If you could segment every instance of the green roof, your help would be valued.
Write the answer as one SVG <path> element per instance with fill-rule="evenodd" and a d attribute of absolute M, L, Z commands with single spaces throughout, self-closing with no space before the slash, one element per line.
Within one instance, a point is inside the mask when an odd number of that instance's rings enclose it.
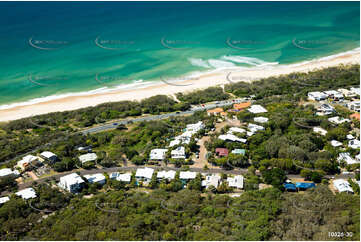
<path fill-rule="evenodd" d="M 234 154 L 240 154 L 245 155 L 246 150 L 244 149 L 234 149 L 234 151 L 233 149 L 231 153 Z"/>

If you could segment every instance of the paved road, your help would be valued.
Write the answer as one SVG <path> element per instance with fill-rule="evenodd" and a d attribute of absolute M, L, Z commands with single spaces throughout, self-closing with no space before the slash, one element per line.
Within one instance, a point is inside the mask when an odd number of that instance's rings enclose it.
<path fill-rule="evenodd" d="M 205 106 L 199 106 L 199 105 L 194 107 L 190 110 L 178 112 L 169 113 L 165 114 L 155 115 L 145 117 L 141 117 L 132 119 L 128 119 L 124 120 L 114 121 L 111 123 L 104 124 L 94 127 L 80 131 L 84 134 L 99 132 L 110 130 L 116 128 L 118 124 L 127 124 L 131 122 L 137 122 L 148 121 L 166 119 L 171 117 L 182 116 L 190 114 L 192 114 L 197 111 L 201 111 L 223 106 L 232 105 L 234 102 L 231 100 L 226 100 L 224 101 L 220 101 L 216 103 L 208 104 L 203 105 Z"/>

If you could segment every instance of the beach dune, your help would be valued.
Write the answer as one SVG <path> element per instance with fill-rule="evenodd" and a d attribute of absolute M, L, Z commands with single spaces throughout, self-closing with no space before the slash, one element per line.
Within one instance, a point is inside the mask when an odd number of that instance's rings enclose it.
<path fill-rule="evenodd" d="M 254 67 L 250 68 L 239 67 L 225 68 L 220 70 L 216 70 L 193 77 L 187 80 L 176 82 L 156 82 L 152 85 L 136 89 L 124 90 L 115 90 L 104 93 L 100 93 L 84 95 L 73 95 L 36 103 L 20 105 L 0 110 L 0 121 L 8 121 L 46 113 L 78 109 L 91 106 L 95 106 L 102 103 L 129 100 L 139 100 L 160 94 L 167 95 L 172 95 L 179 92 L 186 92 L 198 89 L 206 88 L 212 86 L 229 84 L 230 82 L 245 81 L 250 81 L 265 77 L 275 76 L 297 72 L 307 72 L 328 67 L 335 66 L 342 64 L 360 64 L 360 55 L 359 50 L 348 52 L 332 56 L 316 59 L 312 61 L 304 62 L 296 64 Z"/>

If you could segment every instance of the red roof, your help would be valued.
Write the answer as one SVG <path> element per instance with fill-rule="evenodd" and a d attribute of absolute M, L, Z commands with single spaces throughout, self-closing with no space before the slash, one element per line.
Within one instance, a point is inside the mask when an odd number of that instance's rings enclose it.
<path fill-rule="evenodd" d="M 216 154 L 219 156 L 228 156 L 228 149 L 224 148 L 216 148 Z"/>

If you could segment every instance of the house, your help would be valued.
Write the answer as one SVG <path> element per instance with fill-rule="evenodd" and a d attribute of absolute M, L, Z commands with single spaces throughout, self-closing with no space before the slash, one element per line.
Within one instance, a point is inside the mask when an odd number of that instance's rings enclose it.
<path fill-rule="evenodd" d="M 15 177 L 19 176 L 20 173 L 16 170 L 13 170 L 9 168 L 2 168 L 4 169 L 0 169 L 0 178 L 9 177 Z"/>
<path fill-rule="evenodd" d="M 168 149 L 153 149 L 152 151 L 151 149 L 150 156 L 150 160 L 156 160 L 160 161 L 164 159 L 165 159 L 166 154 L 167 150 Z"/>
<path fill-rule="evenodd" d="M 97 174 L 84 175 L 84 176 L 88 181 L 89 183 L 94 184 L 92 183 L 97 183 L 103 185 L 106 183 L 106 179 L 104 175 L 100 173 L 95 173 Z"/>
<path fill-rule="evenodd" d="M 224 112 L 223 108 L 219 108 L 218 106 L 218 108 L 207 110 L 208 117 L 209 116 L 214 115 L 219 115 L 223 112 Z"/>
<path fill-rule="evenodd" d="M 235 149 L 231 151 L 232 154 L 245 155 L 245 151 L 246 153 L 245 149 Z"/>
<path fill-rule="evenodd" d="M 21 190 L 15 193 L 16 195 L 21 197 L 25 200 L 31 199 L 32 198 L 36 198 L 37 196 L 35 190 L 32 188 L 28 188 Z"/>
<path fill-rule="evenodd" d="M 256 132 L 266 129 L 264 127 L 256 124 L 250 123 L 248 125 L 248 130 L 253 133 L 257 133 Z"/>
<path fill-rule="evenodd" d="M 360 113 L 354 113 L 350 115 L 350 118 L 353 119 L 358 119 L 356 120 L 360 121 Z"/>
<path fill-rule="evenodd" d="M 136 177 L 137 181 L 141 181 L 150 182 L 152 178 L 154 171 L 154 170 L 155 169 L 146 167 L 144 168 L 139 168 L 137 169 L 135 177 Z"/>
<path fill-rule="evenodd" d="M 344 99 L 344 97 L 342 93 L 338 91 L 332 90 L 328 90 L 330 91 L 324 91 L 324 92 L 327 96 L 327 97 L 332 99 L 336 101 L 339 101 Z"/>
<path fill-rule="evenodd" d="M 262 123 L 267 123 L 269 119 L 265 117 L 255 117 L 254 120 L 255 122 Z"/>
<path fill-rule="evenodd" d="M 253 105 L 247 110 L 250 112 L 255 114 L 268 112 L 265 108 L 260 105 Z"/>
<path fill-rule="evenodd" d="M 211 175 L 206 175 L 206 176 L 205 180 L 202 180 L 202 187 L 206 187 L 207 189 L 211 186 L 214 186 L 216 189 L 221 182 L 221 177 L 217 174 L 213 174 Z"/>
<path fill-rule="evenodd" d="M 245 143 L 248 141 L 245 139 L 243 139 L 236 136 L 232 134 L 227 134 L 223 135 L 220 135 L 218 138 L 222 140 L 227 141 L 238 142 Z"/>
<path fill-rule="evenodd" d="M 95 161 L 97 159 L 97 155 L 94 153 L 89 153 L 82 155 L 78 157 L 82 164 L 86 163 L 87 162 Z"/>
<path fill-rule="evenodd" d="M 251 102 L 246 102 L 242 103 L 237 103 L 233 105 L 233 109 L 237 111 L 241 111 L 251 106 Z"/>
<path fill-rule="evenodd" d="M 175 149 L 171 151 L 171 158 L 174 159 L 184 159 L 186 158 L 185 153 L 185 148 L 182 146 L 180 146 Z"/>
<path fill-rule="evenodd" d="M 216 148 L 215 153 L 216 151 L 216 155 L 220 157 L 224 157 L 228 156 L 228 149 L 224 148 Z"/>
<path fill-rule="evenodd" d="M 298 182 L 297 182 L 296 183 L 296 188 L 300 190 L 306 190 L 312 188 L 314 188 L 316 186 L 315 183 Z"/>
<path fill-rule="evenodd" d="M 119 181 L 124 182 L 130 183 L 131 181 L 131 174 L 129 173 L 120 174 L 119 172 L 114 172 L 109 175 L 110 180 L 111 179 L 115 179 Z"/>
<path fill-rule="evenodd" d="M 17 167 L 21 169 L 23 171 L 27 170 L 30 166 L 40 166 L 41 164 L 38 157 L 32 155 L 28 155 L 24 157 L 19 161 L 16 166 Z"/>
<path fill-rule="evenodd" d="M 324 129 L 320 127 L 313 127 L 313 132 L 317 133 L 324 136 L 327 134 L 327 130 Z"/>
<path fill-rule="evenodd" d="M 360 88 L 359 87 L 357 88 L 352 87 L 350 88 L 350 92 L 351 92 L 356 95 L 360 96 Z"/>
<path fill-rule="evenodd" d="M 309 92 L 308 95 L 308 100 L 317 101 L 324 100 L 328 97 L 327 96 L 325 93 L 316 91 L 317 92 Z"/>
<path fill-rule="evenodd" d="M 84 181 L 79 175 L 75 173 L 71 173 L 71 174 L 64 176 L 60 178 L 60 182 L 58 184 L 60 187 L 72 193 L 76 193 L 80 191 L 82 188 L 85 182 Z"/>
<path fill-rule="evenodd" d="M 352 140 L 356 138 L 353 136 L 354 135 L 349 134 L 345 137 L 349 140 Z"/>
<path fill-rule="evenodd" d="M 229 133 L 233 133 L 234 132 L 238 133 L 242 133 L 246 132 L 246 130 L 241 128 L 236 127 L 232 127 L 229 129 Z"/>
<path fill-rule="evenodd" d="M 334 116 L 336 117 L 328 118 L 329 123 L 330 122 L 336 124 L 341 124 L 346 122 L 350 122 L 351 121 L 350 119 L 346 119 L 338 116 Z"/>
<path fill-rule="evenodd" d="M 201 130 L 205 128 L 205 126 L 202 121 L 200 121 L 194 124 L 188 124 L 186 127 L 186 131 L 188 131 L 196 133 Z"/>
<path fill-rule="evenodd" d="M 351 140 L 350 139 L 348 143 L 348 147 L 349 147 L 353 149 L 360 149 L 361 142 L 359 141 L 361 140 L 355 139 Z"/>
<path fill-rule="evenodd" d="M 180 144 L 181 140 L 179 139 L 174 139 L 176 140 L 172 140 L 169 145 L 169 147 L 172 147 Z"/>
<path fill-rule="evenodd" d="M 342 162 L 342 161 L 346 162 L 347 165 L 351 165 L 353 164 L 360 163 L 357 160 L 353 159 L 350 155 L 350 153 L 346 152 L 348 153 L 339 153 L 339 155 L 337 159 L 338 162 Z"/>
<path fill-rule="evenodd" d="M 159 179 L 160 180 L 165 179 L 169 181 L 174 179 L 176 174 L 176 171 L 170 170 L 168 171 L 159 171 L 157 174 L 157 179 Z"/>
<path fill-rule="evenodd" d="M 358 100 L 359 101 L 354 101 L 347 103 L 348 110 L 349 109 L 352 111 L 360 112 L 360 101 Z"/>
<path fill-rule="evenodd" d="M 239 189 L 243 189 L 244 181 L 244 177 L 241 175 L 237 175 L 233 177 L 228 177 L 227 179 L 228 185 L 229 187 L 233 187 Z"/>
<path fill-rule="evenodd" d="M 0 197 L 0 204 L 4 204 L 4 203 L 9 201 L 11 199 L 7 196 L 3 197 Z"/>
<path fill-rule="evenodd" d="M 321 115 L 327 115 L 331 114 L 335 112 L 335 110 L 331 105 L 327 104 L 321 104 L 317 109 L 318 113 L 316 114 Z"/>
<path fill-rule="evenodd" d="M 340 192 L 353 193 L 353 190 L 348 181 L 347 181 L 343 179 L 337 179 L 333 181 L 333 186 L 334 184 L 335 189 L 339 190 L 337 191 Z"/>
<path fill-rule="evenodd" d="M 330 142 L 333 147 L 337 147 L 342 146 L 342 143 L 336 140 L 333 140 Z"/>
<path fill-rule="evenodd" d="M 45 151 L 41 153 L 40 156 L 42 158 L 45 160 L 50 162 L 51 163 L 55 163 L 57 161 L 58 157 L 53 153 L 49 151 Z"/>
<path fill-rule="evenodd" d="M 341 89 L 336 90 L 341 93 L 346 97 L 353 97 L 357 96 L 356 94 L 349 90 L 341 88 Z"/>
<path fill-rule="evenodd" d="M 187 180 L 195 179 L 197 174 L 196 172 L 186 171 L 181 171 L 179 175 L 179 178 L 184 181 L 189 181 Z"/>

